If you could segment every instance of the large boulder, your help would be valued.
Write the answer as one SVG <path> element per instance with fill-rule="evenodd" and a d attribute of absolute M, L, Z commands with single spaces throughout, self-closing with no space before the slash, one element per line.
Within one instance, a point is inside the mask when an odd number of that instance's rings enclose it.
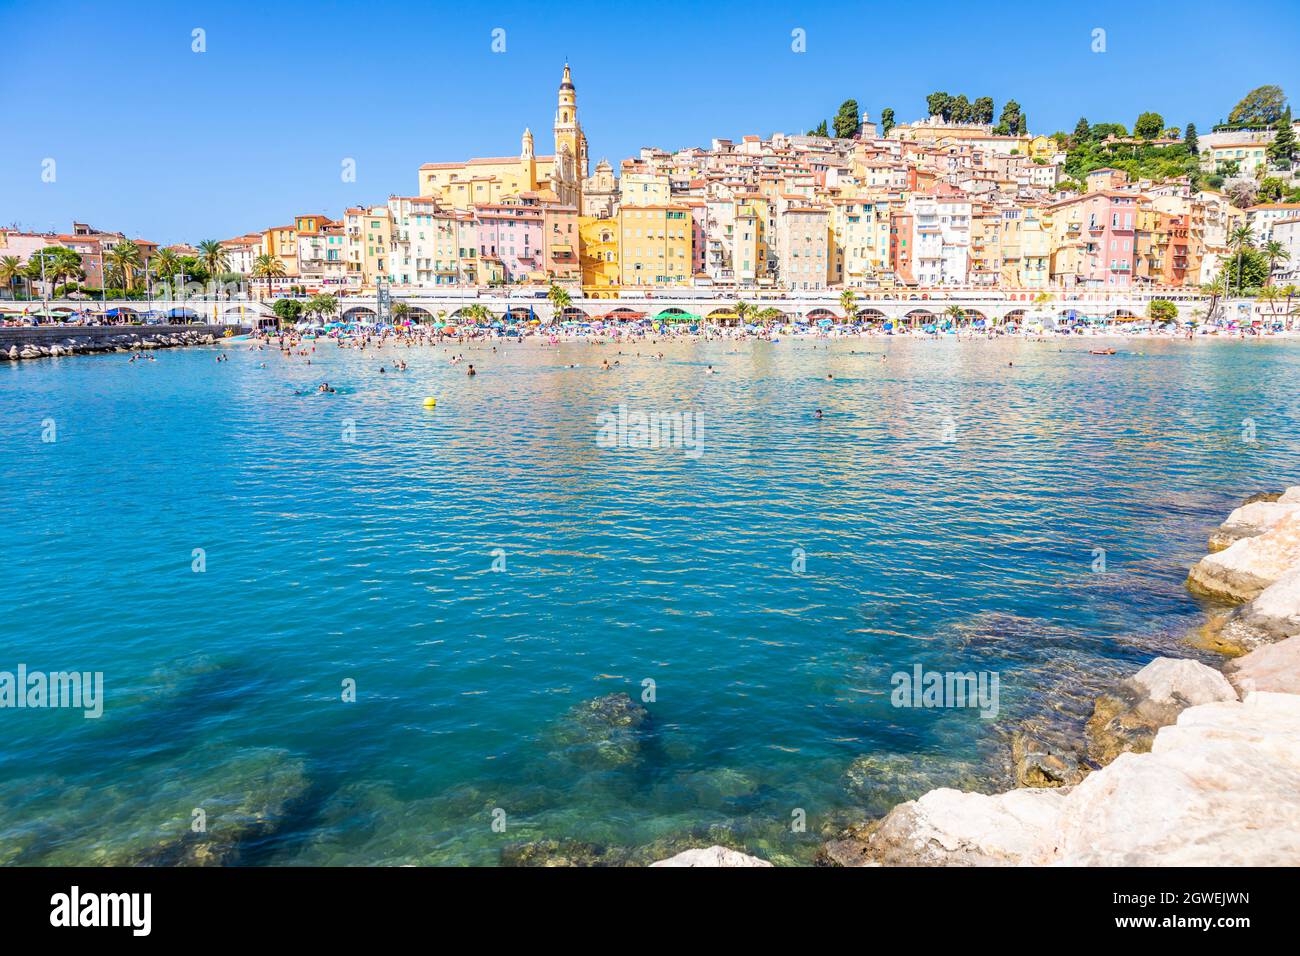
<path fill-rule="evenodd" d="M 1220 701 L 1189 707 L 1180 713 L 1175 724 L 1159 729 L 1149 754 L 1126 753 L 1071 788 L 1015 790 L 992 796 L 937 790 L 895 808 L 886 817 L 825 844 L 818 862 L 833 865 L 1074 865 L 1113 866 L 1300 865 L 1300 696 L 1256 691 L 1244 701 Z"/>
<path fill-rule="evenodd" d="M 1300 694 L 1300 636 L 1293 636 L 1279 643 L 1264 645 L 1227 664 L 1228 679 L 1244 695 L 1257 691 Z"/>
<path fill-rule="evenodd" d="M 1115 693 L 1100 696 L 1086 727 L 1088 755 L 1099 764 L 1106 765 L 1123 752 L 1144 752 L 1149 750 L 1159 728 L 1174 722 L 1181 711 L 1190 706 L 1211 702 L 1237 700 L 1236 692 L 1221 672 L 1193 660 L 1158 657 L 1122 683 Z"/>
<path fill-rule="evenodd" d="M 673 857 L 649 864 L 653 867 L 772 867 L 772 863 L 744 853 L 716 845 L 706 848 L 690 849 L 677 854 Z"/>
<path fill-rule="evenodd" d="M 1192 568 L 1187 583 L 1193 591 L 1236 603 L 1250 601 L 1300 563 L 1300 510 L 1281 517 L 1267 530 L 1255 536 L 1239 540 L 1224 550 L 1205 557 Z"/>
<path fill-rule="evenodd" d="M 1245 653 L 1261 646 L 1300 634 L 1300 567 L 1296 567 L 1266 588 L 1251 602 L 1233 609 L 1213 626 L 1213 643 L 1219 649 L 1231 654 Z"/>
<path fill-rule="evenodd" d="M 1210 537 L 1208 544 L 1211 552 L 1222 551 L 1239 540 L 1259 535 L 1271 528 L 1284 518 L 1300 511 L 1300 502 L 1260 501 L 1244 505 L 1234 510 L 1227 519 Z"/>
<path fill-rule="evenodd" d="M 1244 702 L 1216 702 L 1188 708 L 1179 715 L 1177 724 L 1160 729 L 1149 754 L 1124 754 L 1069 792 L 1050 838 L 1038 847 L 1029 862 L 1081 866 L 1167 866 L 1300 865 L 1300 701 L 1294 694 L 1251 693 Z"/>
<path fill-rule="evenodd" d="M 932 791 L 917 799 L 897 806 L 883 819 L 824 845 L 819 863 L 844 866 L 892 865 L 960 866 L 1014 865 L 1027 862 L 1041 844 L 1048 842 L 1068 790 L 1056 789 L 1018 789 L 995 795 L 970 794 L 947 788 Z"/>

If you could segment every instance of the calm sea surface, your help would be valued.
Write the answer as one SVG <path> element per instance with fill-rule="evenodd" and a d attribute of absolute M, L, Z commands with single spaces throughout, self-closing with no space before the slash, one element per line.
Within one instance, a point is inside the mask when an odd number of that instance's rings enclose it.
<path fill-rule="evenodd" d="M 1005 787 L 1008 737 L 1027 719 L 1078 720 L 1058 692 L 1097 685 L 1172 650 L 1203 613 L 1182 585 L 1209 532 L 1246 494 L 1298 482 L 1300 344 L 1134 341 L 1112 358 L 1088 356 L 1086 343 L 875 340 L 763 343 L 457 347 L 481 372 L 471 380 L 438 348 L 399 350 L 410 369 L 393 373 L 394 351 L 318 349 L 312 361 L 228 347 L 155 352 L 155 363 L 97 356 L 0 364 L 0 561 L 7 581 L 0 610 L 0 669 L 103 671 L 106 703 L 98 721 L 69 710 L 0 710 L 0 862 L 19 864 L 211 860 L 252 864 L 490 864 L 551 858 L 623 860 L 630 851 L 723 841 L 783 862 L 805 862 L 834 827 L 939 785 Z M 892 707 L 890 675 L 914 667 L 998 672 L 999 715 Z M 598 447 L 596 416 L 617 408 L 702 415 L 702 453 Z M 607 726 L 587 702 L 625 692 L 649 712 L 636 727 Z M 327 380 L 338 394 L 296 396 Z"/>

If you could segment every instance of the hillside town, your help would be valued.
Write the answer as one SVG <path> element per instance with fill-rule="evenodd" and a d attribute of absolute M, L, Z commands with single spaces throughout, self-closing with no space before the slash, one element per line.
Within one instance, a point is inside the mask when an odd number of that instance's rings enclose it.
<path fill-rule="evenodd" d="M 1300 185 L 1294 163 L 1299 127 L 1277 86 L 1256 89 L 1212 132 L 1165 127 L 1160 114 L 1142 113 L 1133 129 L 1081 119 L 1073 133 L 1031 134 L 1020 106 L 1009 100 L 995 124 L 993 100 L 935 93 L 927 99 L 928 117 L 896 124 L 889 109 L 876 120 L 847 100 L 829 129 L 825 121 L 808 133 L 722 139 L 672 152 L 648 146 L 616 167 L 603 158 L 592 166 L 571 69 L 565 64 L 558 92 L 551 154 L 538 155 L 532 129 L 522 131 L 518 155 L 423 163 L 413 173 L 412 188 L 334 217 L 310 212 L 228 239 L 169 246 L 76 222 L 66 235 L 0 229 L 0 288 L 9 296 L 144 296 L 158 280 L 242 282 L 255 298 L 453 288 L 561 287 L 573 298 L 608 298 L 682 287 L 717 294 L 854 292 L 899 295 L 921 290 L 1151 291 L 1198 288 L 1222 281 L 1227 292 L 1290 284 L 1300 278 Z"/>

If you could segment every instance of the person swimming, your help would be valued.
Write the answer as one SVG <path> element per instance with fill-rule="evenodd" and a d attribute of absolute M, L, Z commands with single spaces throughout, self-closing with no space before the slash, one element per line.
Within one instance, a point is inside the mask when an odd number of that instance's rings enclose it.
<path fill-rule="evenodd" d="M 474 364 L 469 364 L 467 371 L 467 375 L 472 377 L 476 375 L 477 373 L 473 365 Z"/>
<path fill-rule="evenodd" d="M 823 419 L 823 413 L 821 409 L 817 409 L 815 413 L 815 418 L 819 420 Z"/>

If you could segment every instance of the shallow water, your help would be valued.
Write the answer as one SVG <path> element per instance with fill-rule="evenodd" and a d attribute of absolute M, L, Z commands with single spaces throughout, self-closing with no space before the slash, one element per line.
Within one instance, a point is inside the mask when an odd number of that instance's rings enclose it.
<path fill-rule="evenodd" d="M 784 862 L 806 861 L 835 826 L 936 785 L 1005 786 L 1006 735 L 1026 718 L 1058 709 L 1057 688 L 1100 684 L 1179 644 L 1201 612 L 1181 584 L 1211 530 L 1244 495 L 1294 482 L 1300 434 L 1294 401 L 1300 346 L 1276 342 L 1131 342 L 1115 357 L 1088 356 L 1086 343 L 874 340 L 691 345 L 454 347 L 481 371 L 472 381 L 438 349 L 399 350 L 411 368 L 393 372 L 394 349 L 362 354 L 321 345 L 312 362 L 230 347 L 155 352 L 156 363 L 95 355 L 0 365 L 0 473 L 6 484 L 0 554 L 9 584 L 0 614 L 0 669 L 103 671 L 107 704 L 98 721 L 67 710 L 0 710 L 0 862 L 190 862 L 193 809 L 205 809 L 210 838 L 238 847 L 220 863 L 495 863 L 535 851 L 622 862 L 626 848 L 723 841 Z M 998 672 L 1000 713 L 892 707 L 890 675 L 919 663 L 927 669 Z M 702 414 L 701 452 L 599 447 L 596 415 L 619 407 Z M 641 701 L 646 678 L 655 681 L 648 722 L 605 748 L 572 709 L 616 691 Z M 325 380 L 340 394 L 296 396 Z M 357 701 L 340 699 L 346 679 L 356 681 Z"/>

